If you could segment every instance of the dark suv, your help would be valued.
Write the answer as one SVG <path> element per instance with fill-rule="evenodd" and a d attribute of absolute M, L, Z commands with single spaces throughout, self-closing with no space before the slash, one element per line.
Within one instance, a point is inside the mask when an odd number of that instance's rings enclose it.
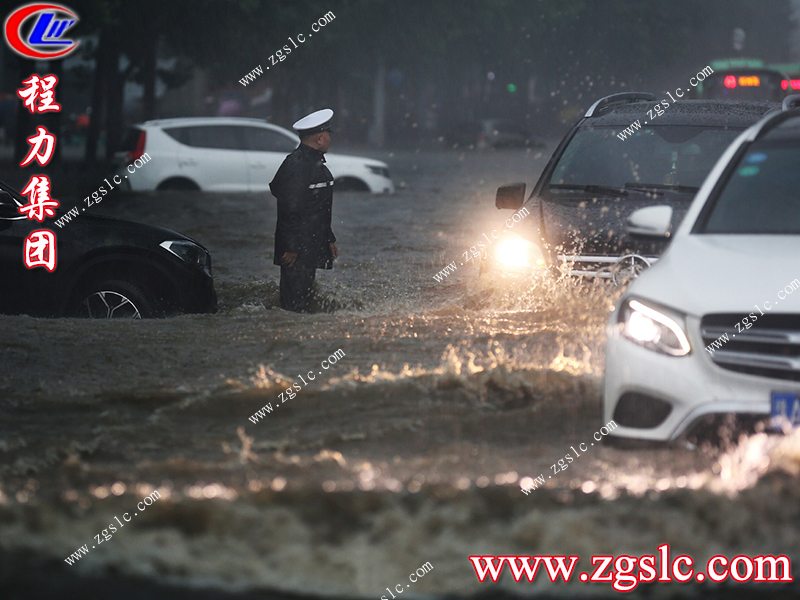
<path fill-rule="evenodd" d="M 519 242 L 515 247 L 528 255 L 488 251 L 484 256 L 482 271 L 536 272 L 536 265 L 554 266 L 573 275 L 604 278 L 619 283 L 637 275 L 640 270 L 650 265 L 665 250 L 668 240 L 630 237 L 626 230 L 627 217 L 635 210 L 652 205 L 670 205 L 673 210 L 673 229 L 680 223 L 702 182 L 724 150 L 740 132 L 770 111 L 780 109 L 777 103 L 709 100 L 680 100 L 664 109 L 651 94 L 632 92 L 608 96 L 594 103 L 558 146 L 525 203 L 525 183 L 506 185 L 497 190 L 496 207 L 518 209 L 524 204 L 530 215 L 508 235 L 525 237 L 524 248 Z M 505 256 L 510 256 L 510 266 L 503 265 Z"/>
<path fill-rule="evenodd" d="M 68 317 L 129 318 L 157 317 L 184 312 L 216 312 L 216 299 L 211 270 L 211 256 L 204 247 L 187 237 L 169 230 L 123 220 L 82 214 L 58 228 L 53 222 L 66 213 L 56 210 L 56 218 L 40 223 L 19 213 L 18 207 L 29 202 L 5 183 L 0 182 L 0 313 L 48 317 Z M 52 273 L 42 267 L 28 269 L 23 262 L 24 239 L 36 229 L 50 229 L 56 234 L 57 262 Z"/>

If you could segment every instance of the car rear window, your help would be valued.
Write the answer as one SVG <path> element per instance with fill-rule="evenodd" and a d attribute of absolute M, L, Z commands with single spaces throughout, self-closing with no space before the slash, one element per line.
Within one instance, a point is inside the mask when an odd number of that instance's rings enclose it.
<path fill-rule="evenodd" d="M 203 148 L 237 150 L 245 150 L 245 145 L 240 130 L 244 128 L 228 125 L 207 125 L 203 126 L 193 126 L 166 128 L 162 131 L 179 142 L 188 146 Z"/>
<path fill-rule="evenodd" d="M 765 71 L 727 71 L 711 74 L 703 83 L 703 97 L 711 99 L 740 100 L 765 100 L 782 101 L 785 94 L 782 88 L 783 77 L 780 73 Z"/>

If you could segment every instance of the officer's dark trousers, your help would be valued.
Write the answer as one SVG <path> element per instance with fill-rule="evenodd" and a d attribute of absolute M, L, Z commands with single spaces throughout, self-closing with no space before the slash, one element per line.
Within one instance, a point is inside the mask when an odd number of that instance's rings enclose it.
<path fill-rule="evenodd" d="M 280 295 L 281 308 L 295 312 L 305 312 L 310 299 L 312 286 L 315 280 L 316 268 L 301 265 L 296 263 L 293 267 L 281 266 Z"/>

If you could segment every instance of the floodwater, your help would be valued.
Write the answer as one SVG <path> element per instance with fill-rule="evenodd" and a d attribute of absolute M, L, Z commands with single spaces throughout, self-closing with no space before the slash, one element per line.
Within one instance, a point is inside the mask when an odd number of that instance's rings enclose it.
<path fill-rule="evenodd" d="M 512 214 L 494 209 L 494 189 L 505 182 L 535 181 L 553 148 L 477 152 L 435 151 L 370 153 L 388 162 L 399 191 L 393 196 L 335 193 L 333 224 L 341 254 L 333 271 L 318 271 L 316 313 L 298 316 L 278 309 L 278 268 L 271 264 L 276 202 L 268 195 L 189 194 L 111 195 L 91 211 L 177 229 L 210 249 L 221 312 L 142 322 L 59 320 L 0 315 L 0 558 L 0 583 L 17 598 L 40 586 L 38 573 L 74 576 L 69 584 L 122 577 L 181 586 L 181 598 L 200 588 L 378 599 L 427 561 L 434 569 L 406 590 L 416 597 L 496 591 L 563 596 L 616 594 L 608 584 L 551 584 L 546 576 L 516 584 L 507 573 L 498 583 L 478 582 L 469 555 L 575 554 L 582 557 L 578 569 L 591 572 L 591 554 L 653 554 L 662 543 L 703 563 L 713 554 L 785 554 L 800 560 L 800 438 L 753 435 L 728 448 L 615 449 L 596 444 L 557 475 L 550 466 L 599 430 L 604 326 L 620 290 L 561 281 L 542 288 L 523 281 L 480 277 L 473 260 L 439 284 L 432 277 Z M 647 597 L 707 597 L 713 587 L 673 583 L 640 584 Z M 100 545 L 98 533 L 130 511 L 134 520 Z M 524 496 L 519 484 L 542 474 L 546 486 Z M 134 507 L 155 489 L 162 497 L 140 514 Z M 90 551 L 71 567 L 62 561 L 86 543 Z M 270 401 L 274 411 L 254 424 L 247 418 Z M 320 363 L 341 348 L 345 355 L 326 371 Z M 281 403 L 279 394 L 296 382 L 295 397 Z M 773 582 L 764 590 L 789 592 Z"/>

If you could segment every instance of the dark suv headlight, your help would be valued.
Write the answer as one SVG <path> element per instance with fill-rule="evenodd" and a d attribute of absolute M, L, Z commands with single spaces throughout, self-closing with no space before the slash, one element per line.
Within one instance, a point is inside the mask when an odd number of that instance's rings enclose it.
<path fill-rule="evenodd" d="M 210 277 L 212 276 L 211 265 L 211 257 L 207 250 L 195 243 L 184 240 L 169 240 L 161 243 L 160 246 L 173 254 L 188 264 L 204 271 Z"/>
<path fill-rule="evenodd" d="M 543 269 L 545 265 L 543 254 L 539 246 L 532 242 L 517 234 L 511 233 L 506 233 L 500 241 L 496 248 L 492 250 L 494 256 L 497 262 L 502 266 L 506 268 L 534 268 Z"/>

